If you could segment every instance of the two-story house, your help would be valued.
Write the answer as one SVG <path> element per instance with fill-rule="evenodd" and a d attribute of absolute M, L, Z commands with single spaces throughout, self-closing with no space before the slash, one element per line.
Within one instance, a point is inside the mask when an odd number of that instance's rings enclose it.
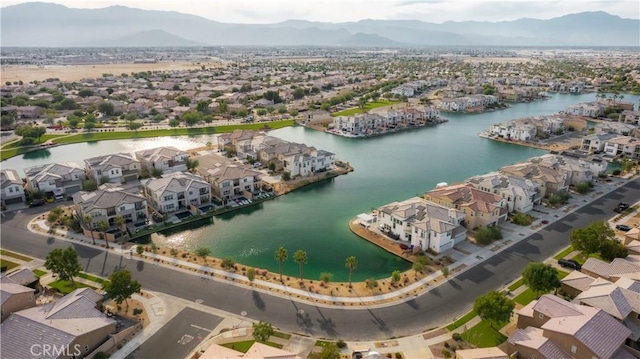
<path fill-rule="evenodd" d="M 23 187 L 23 183 L 18 174 L 17 171 L 10 169 L 4 169 L 0 171 L 0 184 L 2 203 L 3 206 L 19 203 L 25 202 L 25 195 Z"/>
<path fill-rule="evenodd" d="M 529 180 L 537 184 L 541 195 L 545 197 L 562 192 L 568 191 L 569 187 L 568 174 L 557 169 L 541 164 L 526 162 L 500 168 L 500 172 L 513 177 L 519 178 L 523 180 Z"/>
<path fill-rule="evenodd" d="M 143 192 L 149 203 L 155 210 L 161 213 L 168 213 L 180 210 L 189 210 L 193 204 L 194 207 L 211 201 L 211 186 L 206 180 L 199 176 L 185 172 L 176 172 L 166 175 L 164 175 L 160 178 L 153 178 L 145 179 L 141 181 Z"/>
<path fill-rule="evenodd" d="M 466 184 L 459 184 L 439 188 L 425 193 L 424 198 L 427 200 L 448 208 L 452 208 L 464 212 L 465 216 L 465 224 L 467 228 L 475 229 L 479 227 L 494 226 L 506 220 L 508 211 L 507 208 L 506 200 L 499 195 L 482 191 Z"/>
<path fill-rule="evenodd" d="M 97 184 L 107 183 L 124 183 L 138 179 L 141 173 L 141 166 L 140 162 L 130 154 L 126 153 L 121 153 L 117 154 L 107 155 L 90 158 L 85 160 L 85 166 L 88 176 L 95 180 Z"/>
<path fill-rule="evenodd" d="M 187 171 L 187 161 L 190 155 L 185 151 L 180 150 L 174 147 L 160 147 L 151 149 L 135 152 L 135 156 L 141 163 L 143 168 L 150 174 L 155 170 L 160 170 L 163 174 L 167 174 L 175 172 Z"/>
<path fill-rule="evenodd" d="M 260 191 L 262 187 L 262 180 L 261 182 L 262 173 L 254 170 L 245 166 L 230 164 L 220 164 L 211 168 L 200 170 L 200 172 L 211 186 L 213 196 L 223 203 L 227 203 L 228 201 L 241 196 L 251 199 L 253 198 L 253 193 Z"/>
<path fill-rule="evenodd" d="M 71 195 L 81 190 L 84 181 L 86 177 L 84 170 L 79 164 L 72 162 L 55 163 L 36 166 L 24 169 L 27 180 L 27 188 L 32 191 L 37 190 L 44 192 L 45 194 L 62 195 Z"/>
<path fill-rule="evenodd" d="M 465 216 L 461 211 L 445 207 L 418 197 L 414 197 L 401 202 L 394 202 L 377 209 L 377 219 L 379 223 L 379 229 L 389 237 L 406 242 L 410 245 L 423 251 L 430 250 L 440 253 L 453 248 L 454 245 L 466 239 L 466 229 L 463 225 Z"/>
<path fill-rule="evenodd" d="M 148 214 L 147 201 L 143 196 L 133 193 L 126 192 L 119 188 L 110 188 L 103 190 L 98 190 L 91 192 L 80 191 L 73 196 L 75 210 L 80 219 L 84 221 L 87 216 L 91 218 L 91 224 L 87 223 L 92 229 L 96 229 L 101 221 L 106 221 L 110 227 L 117 227 L 116 218 L 122 216 L 126 222 L 137 222 L 145 220 Z"/>
<path fill-rule="evenodd" d="M 501 196 L 506 202 L 506 207 L 509 212 L 517 212 L 526 213 L 532 210 L 534 206 L 540 204 L 542 197 L 536 183 L 530 180 L 524 180 L 520 178 L 510 176 L 497 172 L 493 172 L 486 174 L 469 178 L 466 182 L 471 186 L 482 191 L 495 194 Z"/>

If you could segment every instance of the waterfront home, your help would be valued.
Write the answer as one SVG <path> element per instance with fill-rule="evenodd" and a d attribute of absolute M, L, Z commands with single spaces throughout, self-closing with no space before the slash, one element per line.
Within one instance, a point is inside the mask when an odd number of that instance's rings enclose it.
<path fill-rule="evenodd" d="M 638 128 L 634 125 L 625 123 L 615 122 L 606 122 L 602 123 L 597 123 L 594 128 L 596 134 L 611 133 L 616 134 L 622 136 L 629 136 Z"/>
<path fill-rule="evenodd" d="M 77 358 L 92 357 L 94 351 L 117 332 L 117 320 L 108 317 L 99 310 L 103 297 L 90 288 L 80 288 L 53 302 L 43 305 L 19 311 L 14 313 L 0 325 L 0 340 L 2 344 L 3 358 L 25 358 L 36 357 L 59 358 L 75 357 Z M 49 354 L 54 350 L 64 350 L 64 353 Z"/>
<path fill-rule="evenodd" d="M 438 204 L 448 208 L 454 208 L 465 213 L 465 226 L 472 229 L 489 226 L 494 226 L 506 220 L 508 211 L 506 200 L 499 195 L 479 190 L 467 184 L 458 184 L 439 188 L 425 193 L 424 199 Z"/>
<path fill-rule="evenodd" d="M 161 213 L 165 213 L 174 212 L 180 210 L 192 210 L 191 206 L 198 206 L 211 201 L 211 185 L 201 177 L 190 173 L 182 172 L 176 172 L 167 175 L 163 175 L 162 178 L 153 178 L 145 179 L 141 181 L 143 192 L 149 203 L 155 210 Z"/>
<path fill-rule="evenodd" d="M 86 216 L 91 217 L 91 223 L 87 224 L 91 229 L 97 229 L 100 222 L 105 221 L 111 227 L 117 226 L 116 221 L 116 217 L 122 217 L 125 221 L 134 223 L 145 220 L 148 214 L 147 205 L 147 200 L 142 196 L 136 193 L 126 191 L 121 188 L 115 187 L 88 192 L 82 191 L 73 195 L 74 207 L 79 219 L 83 222 Z"/>
<path fill-rule="evenodd" d="M 604 116 L 604 111 L 605 107 L 602 103 L 598 102 L 592 102 L 588 103 L 582 103 L 570 106 L 562 112 L 565 114 L 584 117 L 597 118 Z"/>
<path fill-rule="evenodd" d="M 377 209 L 377 220 L 380 224 L 379 227 L 382 232 L 391 238 L 405 242 L 419 250 L 425 251 L 429 249 L 437 253 L 452 249 L 454 245 L 465 240 L 467 231 L 464 225 L 465 216 L 464 212 L 454 209 L 445 207 L 419 197 L 415 197 L 401 202 L 394 202 Z"/>
<path fill-rule="evenodd" d="M 570 185 L 575 185 L 584 182 L 593 181 L 598 175 L 606 170 L 608 163 L 600 158 L 595 157 L 590 161 L 583 160 L 579 158 L 571 157 L 564 155 L 548 154 L 531 158 L 527 162 L 534 163 L 538 163 L 561 171 L 567 174 L 567 180 Z"/>
<path fill-rule="evenodd" d="M 113 154 L 95 157 L 84 160 L 85 166 L 88 176 L 95 180 L 97 184 L 107 183 L 123 183 L 138 179 L 141 173 L 141 164 L 134 156 L 128 153 Z"/>
<path fill-rule="evenodd" d="M 631 137 L 621 136 L 623 137 L 616 137 L 606 141 L 604 148 L 604 153 L 608 155 L 613 157 L 622 156 L 626 158 L 635 160 L 640 159 L 640 139 L 635 138 Z"/>
<path fill-rule="evenodd" d="M 585 151 L 594 152 L 603 152 L 606 141 L 618 137 L 618 135 L 613 133 L 601 133 L 599 134 L 593 134 L 583 137 L 580 148 Z"/>
<path fill-rule="evenodd" d="M 547 166 L 543 164 L 526 162 L 524 163 L 520 163 L 500 168 L 500 172 L 504 173 L 507 175 L 519 178 L 523 180 L 530 180 L 538 185 L 539 190 L 542 197 L 547 197 L 556 193 L 568 191 L 569 186 L 568 175 L 558 169 Z"/>
<path fill-rule="evenodd" d="M 532 210 L 534 206 L 540 204 L 542 197 L 538 184 L 530 180 L 507 175 L 497 172 L 492 172 L 487 174 L 477 176 L 470 178 L 466 181 L 469 185 L 482 191 L 495 194 L 501 196 L 506 202 L 506 207 L 509 212 L 517 212 L 526 213 Z"/>
<path fill-rule="evenodd" d="M 244 165 L 224 163 L 219 163 L 207 168 L 199 167 L 198 171 L 211 186 L 213 196 L 223 203 L 227 202 L 241 196 L 249 199 L 253 199 L 253 194 L 260 191 L 262 187 L 262 173 Z"/>
<path fill-rule="evenodd" d="M 588 306 L 571 303 L 552 295 L 546 294 L 539 299 L 533 301 L 517 312 L 518 316 L 517 330 L 510 335 L 507 341 L 507 353 L 521 359 L 538 358 L 599 358 L 606 359 L 635 357 L 628 350 L 635 350 L 626 345 L 632 332 L 618 321 L 602 310 Z"/>
<path fill-rule="evenodd" d="M 507 123 L 500 123 L 491 125 L 489 129 L 489 135 L 495 136 L 506 139 L 510 140 L 523 141 L 528 141 L 533 140 L 536 136 L 536 127 L 533 123 L 523 120 L 517 121 L 511 121 Z"/>
<path fill-rule="evenodd" d="M 11 169 L 4 169 L 0 171 L 0 185 L 2 202 L 2 206 L 5 206 L 9 204 L 13 204 L 25 202 L 25 193 L 23 187 L 24 185 L 16 170 Z"/>
<path fill-rule="evenodd" d="M 640 125 L 640 111 L 625 110 L 620 113 L 619 121 L 627 124 L 636 125 Z"/>
<path fill-rule="evenodd" d="M 218 136 L 217 139 L 218 149 L 221 151 L 228 149 L 238 152 L 237 149 L 243 150 L 247 146 L 246 141 L 250 141 L 256 136 L 260 134 L 264 135 L 264 133 L 257 133 L 251 130 L 235 130 L 231 133 L 225 133 Z M 239 154 L 239 158 L 247 158 L 243 157 Z M 244 153 L 244 150 L 239 152 Z"/>
<path fill-rule="evenodd" d="M 190 155 L 185 151 L 183 151 L 171 146 L 167 146 L 138 151 L 134 153 L 136 159 L 140 161 L 142 168 L 150 174 L 158 170 L 163 174 L 167 174 L 175 172 L 187 171 L 187 161 Z"/>
<path fill-rule="evenodd" d="M 453 98 L 445 98 L 435 101 L 435 104 L 438 109 L 444 111 L 457 112 L 486 107 L 499 102 L 499 97 L 492 95 L 478 95 Z"/>
<path fill-rule="evenodd" d="M 39 190 L 46 194 L 59 195 L 71 195 L 81 190 L 83 182 L 85 179 L 85 171 L 79 164 L 72 162 L 67 162 L 63 163 L 55 163 L 36 166 L 24 169 L 27 180 L 27 187 L 30 191 Z"/>

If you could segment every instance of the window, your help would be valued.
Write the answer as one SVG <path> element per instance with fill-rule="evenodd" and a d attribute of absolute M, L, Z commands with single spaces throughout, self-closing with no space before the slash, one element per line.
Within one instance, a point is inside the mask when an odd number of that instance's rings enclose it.
<path fill-rule="evenodd" d="M 169 211 L 174 209 L 174 204 L 169 204 L 165 206 L 165 210 Z"/>
<path fill-rule="evenodd" d="M 13 193 L 13 187 L 9 187 L 9 192 L 12 193 Z"/>
<path fill-rule="evenodd" d="M 577 346 L 576 345 L 572 345 L 571 348 L 571 353 L 575 354 L 577 350 Z"/>
<path fill-rule="evenodd" d="M 539 318 L 542 319 L 544 318 L 544 314 L 543 313 L 539 313 Z"/>
<path fill-rule="evenodd" d="M 89 351 L 89 346 L 85 345 L 84 349 L 85 351 L 85 353 Z"/>
<path fill-rule="evenodd" d="M 126 207 L 125 206 L 121 206 L 120 208 L 119 206 L 119 209 L 121 212 L 126 210 Z"/>
<path fill-rule="evenodd" d="M 174 200 L 173 199 L 173 195 L 167 195 L 169 196 L 165 196 L 163 200 L 166 201 Z"/>

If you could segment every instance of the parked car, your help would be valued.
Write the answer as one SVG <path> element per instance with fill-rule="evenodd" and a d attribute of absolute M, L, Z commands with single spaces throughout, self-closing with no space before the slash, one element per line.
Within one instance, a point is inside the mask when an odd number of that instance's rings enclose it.
<path fill-rule="evenodd" d="M 615 228 L 621 231 L 626 232 L 630 231 L 631 229 L 631 227 L 627 225 L 621 224 L 617 224 Z"/>
<path fill-rule="evenodd" d="M 44 205 L 47 202 L 43 199 L 35 199 L 30 203 L 29 207 L 36 207 Z"/>
<path fill-rule="evenodd" d="M 571 268 L 576 270 L 580 270 L 581 268 L 581 266 L 577 261 L 569 259 L 559 259 L 558 262 L 559 265 L 564 268 Z"/>
<path fill-rule="evenodd" d="M 63 201 L 65 199 L 63 195 L 61 194 L 56 195 L 54 197 L 55 201 Z"/>
<path fill-rule="evenodd" d="M 614 210 L 615 212 L 620 213 L 626 210 L 630 207 L 629 203 L 624 202 L 620 202 L 616 208 Z"/>

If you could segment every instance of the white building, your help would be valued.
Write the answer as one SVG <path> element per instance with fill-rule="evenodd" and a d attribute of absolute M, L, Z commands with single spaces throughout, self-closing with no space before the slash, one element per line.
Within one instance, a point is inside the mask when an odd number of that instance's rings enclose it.
<path fill-rule="evenodd" d="M 201 177 L 190 173 L 182 172 L 176 172 L 171 174 L 165 175 L 158 179 L 154 178 L 145 179 L 141 181 L 144 195 L 152 207 L 159 212 L 163 213 L 174 212 L 180 210 L 189 210 L 191 205 L 198 206 L 211 201 L 211 185 Z"/>
<path fill-rule="evenodd" d="M 87 174 L 99 184 L 103 184 L 102 178 L 109 179 L 105 182 L 114 183 L 123 183 L 135 180 L 140 176 L 141 170 L 141 163 L 130 154 L 126 153 L 118 153 L 120 154 L 107 155 L 90 158 L 84 161 Z"/>
<path fill-rule="evenodd" d="M 135 157 L 141 162 L 142 166 L 148 173 L 152 173 L 153 170 L 160 170 L 163 174 L 167 174 L 175 172 L 187 171 L 187 161 L 190 155 L 185 151 L 180 150 L 174 147 L 160 147 L 151 149 L 135 152 Z"/>
<path fill-rule="evenodd" d="M 530 180 L 526 180 L 496 172 L 490 173 L 469 178 L 466 182 L 470 185 L 482 191 L 499 195 L 506 200 L 507 208 L 509 212 L 517 212 L 526 213 L 532 210 L 534 206 L 540 204 L 542 197 L 538 188 L 538 184 Z"/>
<path fill-rule="evenodd" d="M 607 155 L 612 156 L 623 156 L 630 159 L 640 159 L 640 140 L 636 138 L 631 137 L 621 136 L 609 140 L 605 142 L 604 151 Z"/>
<path fill-rule="evenodd" d="M 64 163 L 55 163 L 31 167 L 24 170 L 27 177 L 27 187 L 31 190 L 39 190 L 46 193 L 50 192 L 56 195 L 62 195 L 64 194 L 71 195 L 81 190 L 85 176 L 84 169 L 79 164 L 72 162 L 66 162 Z"/>
<path fill-rule="evenodd" d="M 25 202 L 26 199 L 23 187 L 23 183 L 18 174 L 17 171 L 10 169 L 0 170 L 0 176 L 2 205 L 5 206 L 9 204 L 13 204 Z"/>
<path fill-rule="evenodd" d="M 249 199 L 253 199 L 253 193 L 261 190 L 262 184 L 261 178 L 262 173 L 246 167 L 237 165 L 225 164 L 222 163 L 212 168 L 207 169 L 201 172 L 206 180 L 211 184 L 214 196 L 224 203 L 237 197 L 243 196 Z"/>
<path fill-rule="evenodd" d="M 115 219 L 120 216 L 127 222 L 138 222 L 147 218 L 147 201 L 143 196 L 133 193 L 126 192 L 119 188 L 113 188 L 105 190 L 99 190 L 91 192 L 80 191 L 73 196 L 76 212 L 82 220 L 86 216 L 92 217 L 89 226 L 94 229 L 98 228 L 98 224 L 102 221 L 106 221 L 110 227 L 116 226 Z"/>

